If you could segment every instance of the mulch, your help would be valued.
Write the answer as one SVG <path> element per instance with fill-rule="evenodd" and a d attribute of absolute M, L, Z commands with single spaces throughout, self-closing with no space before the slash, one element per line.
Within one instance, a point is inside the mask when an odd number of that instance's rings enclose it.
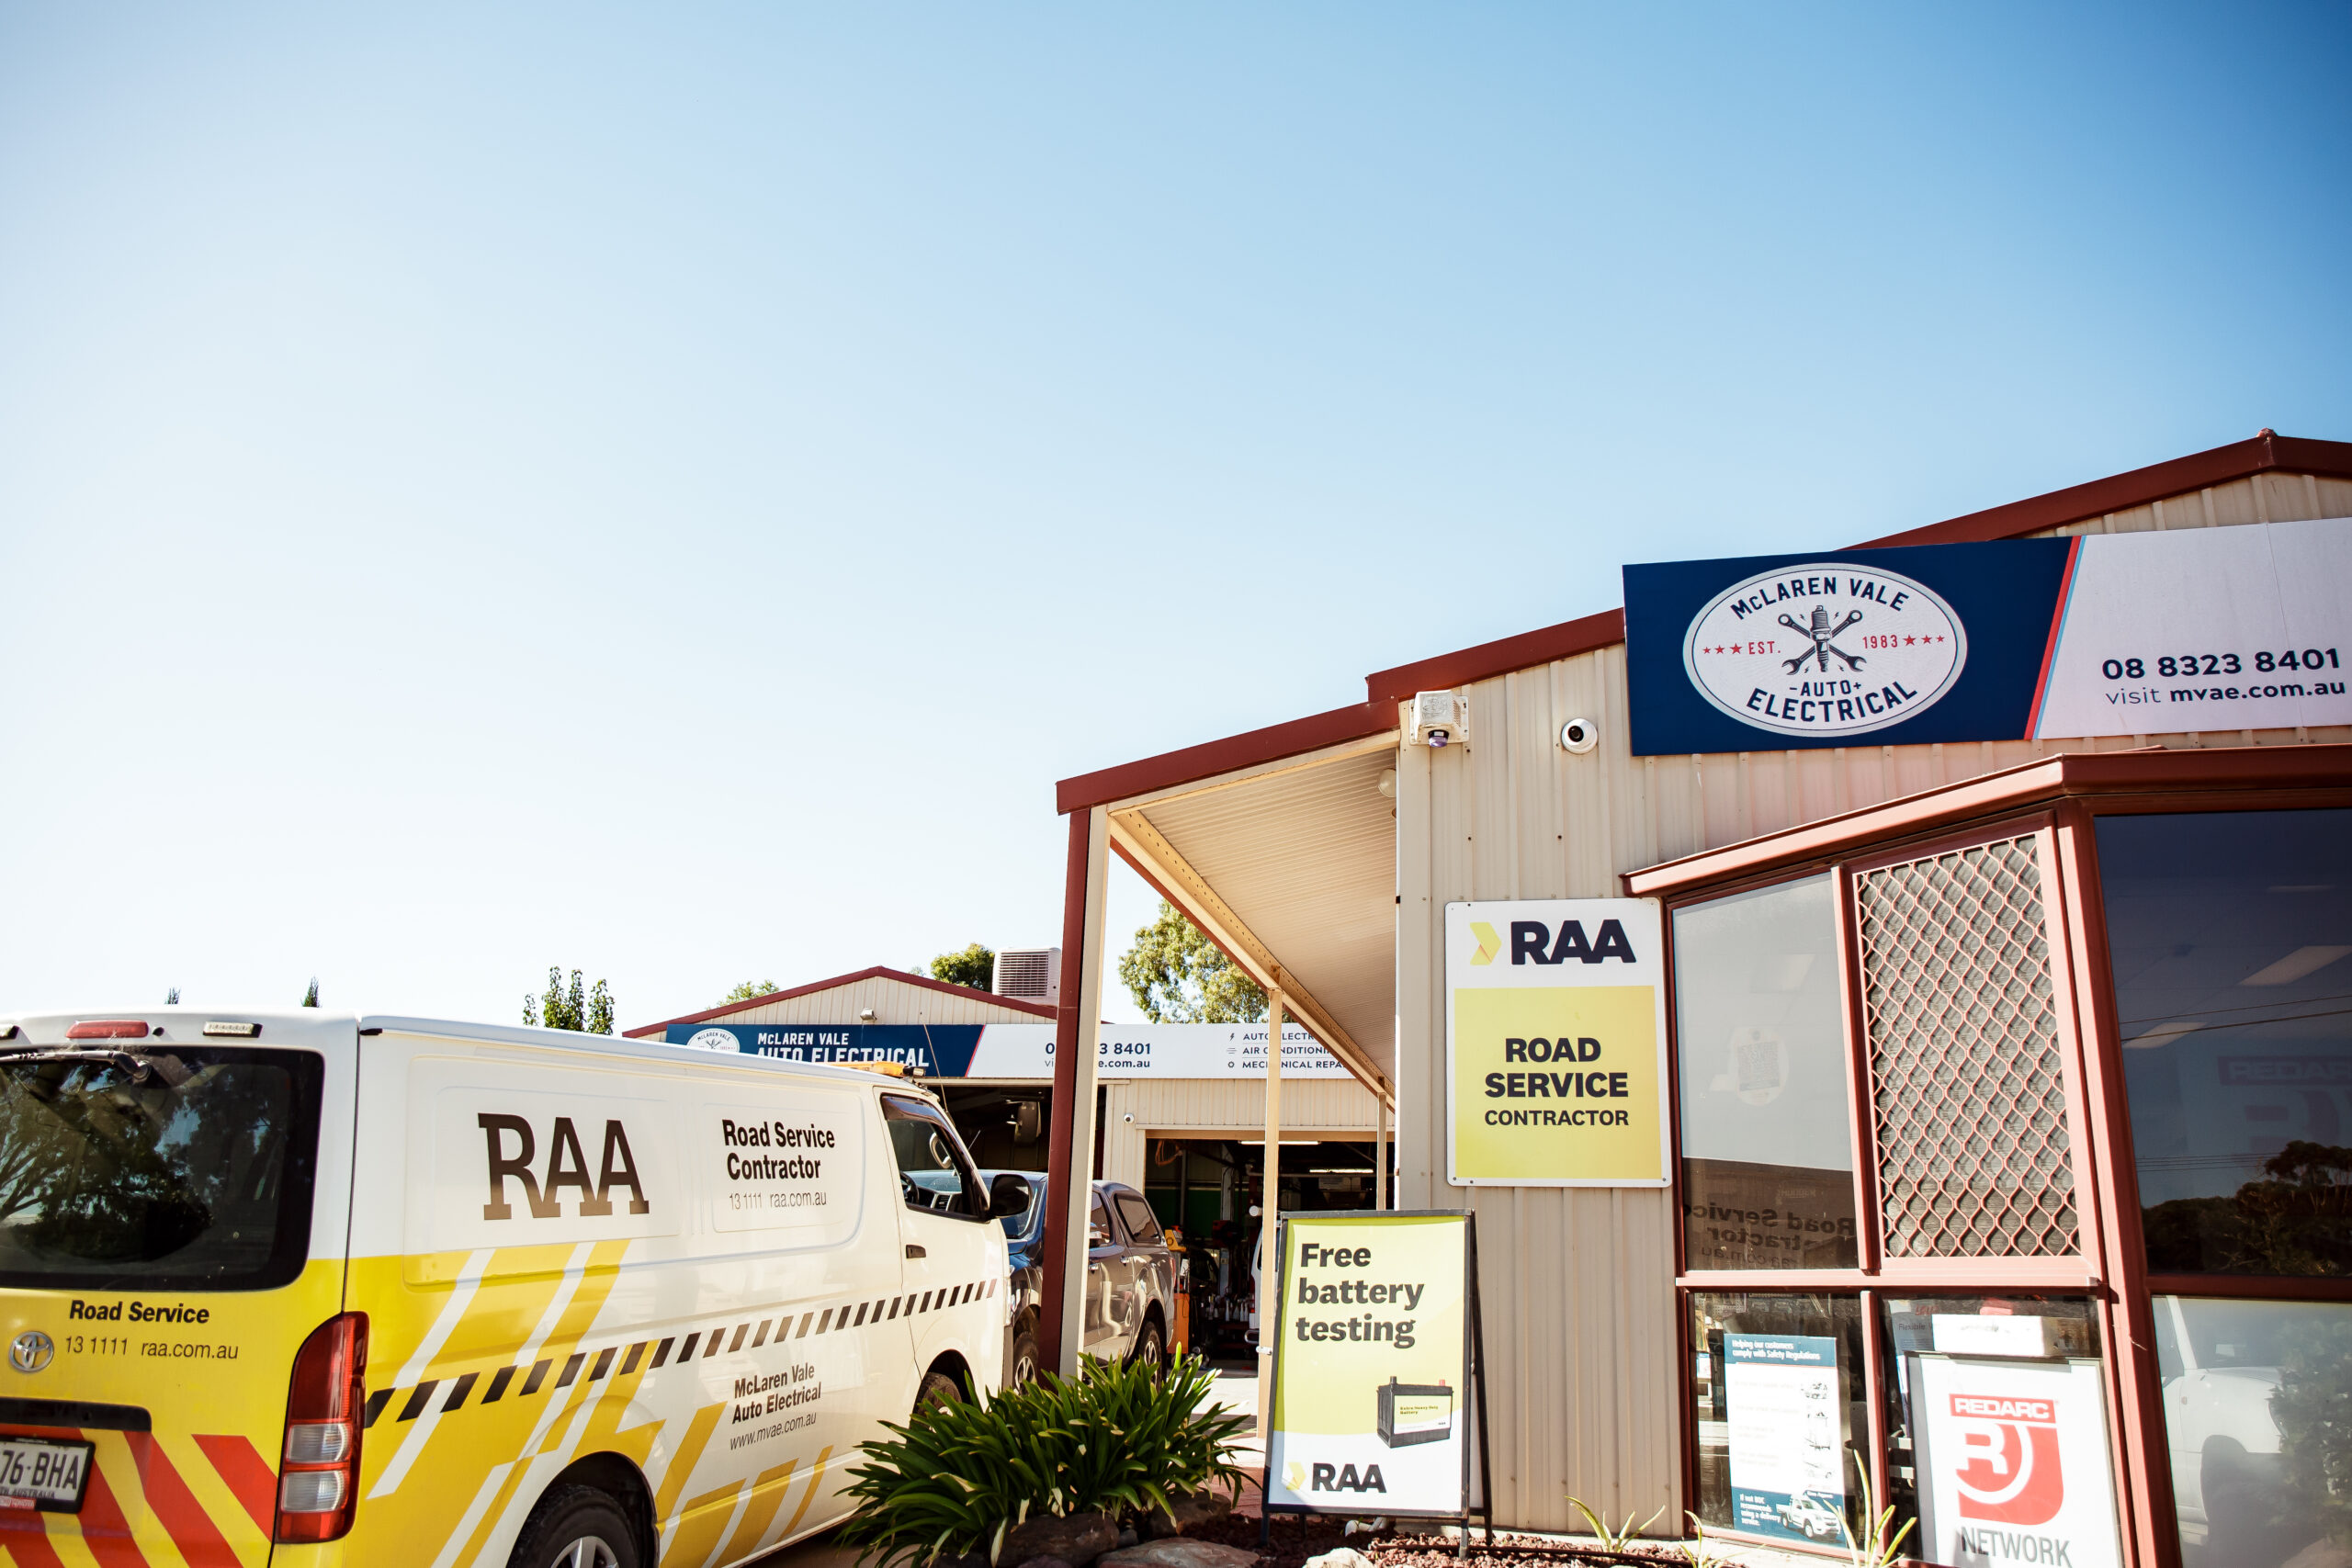
<path fill-rule="evenodd" d="M 1467 1557 L 1458 1557 L 1454 1540 L 1428 1531 L 1424 1521 L 1408 1521 L 1372 1534 L 1343 1535 L 1344 1518 L 1314 1515 L 1275 1515 L 1265 1548 L 1260 1548 L 1260 1517 L 1238 1512 L 1220 1520 L 1189 1529 L 1185 1536 L 1260 1552 L 1270 1568 L 1299 1568 L 1307 1559 L 1343 1546 L 1362 1551 L 1382 1568 L 1568 1568 L 1571 1564 L 1612 1565 L 1681 1563 L 1685 1560 L 1674 1548 L 1662 1544 L 1616 1552 L 1496 1532 L 1490 1546 L 1483 1530 L 1474 1524 Z"/>

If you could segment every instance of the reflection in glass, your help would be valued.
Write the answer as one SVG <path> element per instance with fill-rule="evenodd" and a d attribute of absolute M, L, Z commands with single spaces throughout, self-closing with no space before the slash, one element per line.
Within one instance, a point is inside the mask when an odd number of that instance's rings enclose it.
<path fill-rule="evenodd" d="M 1674 953 L 1686 1255 L 1688 1269 L 1850 1268 L 1858 1266 L 1846 1055 L 1830 879 L 1824 875 L 1675 910 Z"/>
<path fill-rule="evenodd" d="M 62 1048 L 22 1053 L 0 1066 L 0 1284 L 27 1288 L 260 1289 L 283 1284 L 300 1272 L 308 1247 L 322 1061 L 312 1053 L 188 1048 L 162 1051 Z"/>
<path fill-rule="evenodd" d="M 2154 1271 L 2308 1275 L 2352 1274 L 2352 810 L 2315 810 L 2100 817 L 2097 838 L 2149 1269 Z"/>
<path fill-rule="evenodd" d="M 1694 1359 L 1691 1387 L 1698 1439 L 1698 1517 L 1706 1525 L 1824 1546 L 1843 1543 L 1839 1518 L 1860 1528 L 1860 1439 L 1868 1437 L 1859 1301 L 1850 1296 L 1695 1292 L 1690 1298 Z"/>
<path fill-rule="evenodd" d="M 2352 1304 L 2245 1302 L 2159 1296 L 2154 1308 L 2167 1446 L 2185 1568 L 2342 1568 L 2352 1562 Z"/>

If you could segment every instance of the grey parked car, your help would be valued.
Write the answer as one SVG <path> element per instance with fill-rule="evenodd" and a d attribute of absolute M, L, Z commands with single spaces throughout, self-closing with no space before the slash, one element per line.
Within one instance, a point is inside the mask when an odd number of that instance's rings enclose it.
<path fill-rule="evenodd" d="M 1086 1353 L 1105 1359 L 1123 1358 L 1158 1367 L 1167 1364 L 1174 1309 L 1176 1261 L 1145 1195 L 1125 1184 L 1097 1180 L 1092 1185 L 1088 1239 L 1089 1254 L 1081 1345 Z M 1009 1270 L 1006 1386 L 1035 1380 L 1040 1370 L 1037 1335 L 1043 1283 L 1044 1220 L 1050 1200 L 1048 1179 L 1043 1172 L 1010 1172 L 1028 1179 L 1035 1196 L 1026 1213 L 1001 1219 L 1008 1236 Z M 988 1171 L 982 1179 L 991 1184 L 1000 1172 Z"/>

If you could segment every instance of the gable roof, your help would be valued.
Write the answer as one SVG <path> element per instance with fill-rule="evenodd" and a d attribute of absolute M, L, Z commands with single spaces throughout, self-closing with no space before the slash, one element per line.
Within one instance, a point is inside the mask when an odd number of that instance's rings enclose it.
<path fill-rule="evenodd" d="M 1010 1010 L 1047 1021 L 1057 1018 L 1057 1010 L 1051 1006 L 1005 998 L 985 991 L 880 965 L 725 1004 L 708 1010 L 627 1030 L 621 1032 L 628 1038 L 649 1038 L 662 1034 L 672 1025 L 694 1024 L 718 1020 L 758 1007 L 845 987 L 868 979 L 886 979 Z"/>
<path fill-rule="evenodd" d="M 1064 814 L 1375 735 L 1396 727 L 1396 704 L 1422 690 L 1447 689 L 1580 654 L 1623 641 L 1623 613 L 1621 607 L 1367 674 L 1364 702 L 1061 780 L 1057 786 L 1057 811 Z M 1984 541 L 2019 536 L 2272 470 L 2352 479 L 2352 443 L 2283 437 L 2266 428 L 2253 438 L 1861 543 L 1850 548 Z"/>

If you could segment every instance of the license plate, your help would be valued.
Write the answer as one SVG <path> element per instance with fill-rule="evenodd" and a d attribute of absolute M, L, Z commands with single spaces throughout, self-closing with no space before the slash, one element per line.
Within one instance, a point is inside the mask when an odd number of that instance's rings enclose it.
<path fill-rule="evenodd" d="M 74 1513 L 80 1510 L 91 1466 L 93 1445 L 87 1442 L 21 1438 L 0 1438 L 0 1510 L 34 1510 Z"/>

